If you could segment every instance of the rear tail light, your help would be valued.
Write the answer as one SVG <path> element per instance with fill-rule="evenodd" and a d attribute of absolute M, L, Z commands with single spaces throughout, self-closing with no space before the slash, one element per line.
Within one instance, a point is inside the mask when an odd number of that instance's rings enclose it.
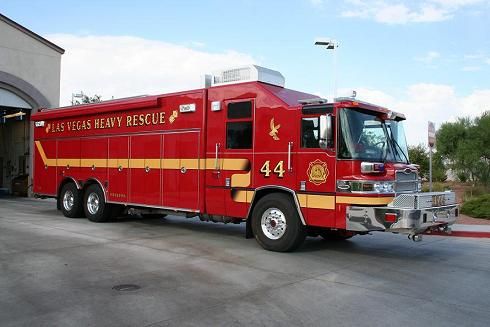
<path fill-rule="evenodd" d="M 385 220 L 386 222 L 395 223 L 397 220 L 397 214 L 395 213 L 386 213 L 385 216 Z"/>

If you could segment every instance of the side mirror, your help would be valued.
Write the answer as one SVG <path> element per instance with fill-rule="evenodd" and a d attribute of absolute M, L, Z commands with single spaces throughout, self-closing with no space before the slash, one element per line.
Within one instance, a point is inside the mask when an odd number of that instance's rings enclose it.
<path fill-rule="evenodd" d="M 334 139 L 333 130 L 333 117 L 330 113 L 326 115 L 322 115 L 320 116 L 319 137 L 319 143 L 320 147 L 324 149 L 328 148 L 333 147 L 333 137 Z"/>

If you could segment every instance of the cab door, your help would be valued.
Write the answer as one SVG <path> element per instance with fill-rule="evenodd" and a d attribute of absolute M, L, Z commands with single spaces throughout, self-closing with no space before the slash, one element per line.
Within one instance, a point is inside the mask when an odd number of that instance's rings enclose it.
<path fill-rule="evenodd" d="M 320 106 L 302 107 L 300 126 L 300 130 L 299 151 L 297 163 L 298 170 L 297 175 L 297 184 L 300 188 L 299 197 L 302 203 L 302 209 L 310 225 L 325 227 L 335 227 L 335 172 L 336 156 L 334 148 L 324 149 L 320 148 L 319 141 L 319 119 L 320 115 L 329 114 L 333 114 L 333 107 Z"/>

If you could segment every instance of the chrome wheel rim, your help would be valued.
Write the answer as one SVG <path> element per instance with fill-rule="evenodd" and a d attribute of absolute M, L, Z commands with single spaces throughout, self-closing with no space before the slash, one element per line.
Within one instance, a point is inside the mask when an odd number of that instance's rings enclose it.
<path fill-rule="evenodd" d="M 276 208 L 268 208 L 263 214 L 261 220 L 261 225 L 262 231 L 267 238 L 274 240 L 281 238 L 285 234 L 287 227 L 286 219 L 284 213 L 280 210 Z"/>
<path fill-rule="evenodd" d="M 87 199 L 87 208 L 90 214 L 94 215 L 95 214 L 99 211 L 100 205 L 100 201 L 99 196 L 95 193 L 90 193 Z"/>
<path fill-rule="evenodd" d="M 70 190 L 68 190 L 64 193 L 63 198 L 63 206 L 66 211 L 71 211 L 74 205 L 74 195 L 72 191 Z"/>

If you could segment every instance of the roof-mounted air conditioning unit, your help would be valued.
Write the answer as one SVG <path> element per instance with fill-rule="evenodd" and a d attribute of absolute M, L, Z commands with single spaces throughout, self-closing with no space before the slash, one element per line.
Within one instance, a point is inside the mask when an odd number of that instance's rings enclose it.
<path fill-rule="evenodd" d="M 281 73 L 270 69 L 255 65 L 251 65 L 247 66 L 239 67 L 214 72 L 211 76 L 207 75 L 207 86 L 215 86 L 233 84 L 256 81 L 274 85 L 284 87 L 285 83 L 285 79 Z M 210 77 L 210 85 L 209 83 L 209 79 Z"/>

